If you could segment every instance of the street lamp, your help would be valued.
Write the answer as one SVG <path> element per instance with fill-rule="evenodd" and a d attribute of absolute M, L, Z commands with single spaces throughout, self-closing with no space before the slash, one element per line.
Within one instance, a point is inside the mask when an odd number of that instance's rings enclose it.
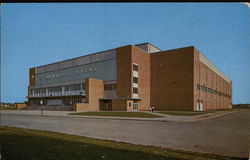
<path fill-rule="evenodd" d="M 39 77 L 41 85 L 40 93 L 41 99 L 40 104 L 43 105 L 42 92 L 42 77 Z"/>
<path fill-rule="evenodd" d="M 40 79 L 41 85 L 40 93 L 41 99 L 40 104 L 42 105 L 41 108 L 41 117 L 43 114 L 43 103 L 42 90 L 42 77 L 37 77 Z"/>

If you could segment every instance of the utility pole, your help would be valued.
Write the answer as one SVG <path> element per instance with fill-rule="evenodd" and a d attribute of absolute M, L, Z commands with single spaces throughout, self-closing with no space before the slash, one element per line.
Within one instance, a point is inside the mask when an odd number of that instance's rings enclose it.
<path fill-rule="evenodd" d="M 42 77 L 39 77 L 39 78 L 41 82 L 41 86 L 40 93 L 41 99 L 40 104 L 42 105 L 41 108 L 41 116 L 43 116 L 43 103 L 42 90 Z"/>

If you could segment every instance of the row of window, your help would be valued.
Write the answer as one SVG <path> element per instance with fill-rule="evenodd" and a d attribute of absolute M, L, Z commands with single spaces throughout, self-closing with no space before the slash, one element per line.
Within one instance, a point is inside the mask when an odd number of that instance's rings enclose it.
<path fill-rule="evenodd" d="M 217 95 L 226 97 L 230 98 L 231 96 L 221 92 L 215 90 L 201 85 L 199 84 L 197 84 L 197 89 L 202 91 Z"/>
<path fill-rule="evenodd" d="M 133 71 L 137 71 L 137 73 L 139 69 L 138 64 L 133 64 Z M 137 87 L 133 87 L 133 94 L 138 94 L 138 88 Z M 133 77 L 133 83 L 138 83 L 138 77 Z"/>
<path fill-rule="evenodd" d="M 80 91 L 81 89 L 81 84 L 74 84 L 72 85 L 65 85 L 64 87 L 64 91 Z M 62 86 L 58 86 L 56 87 L 49 87 L 47 88 L 49 93 L 54 92 L 62 92 Z M 41 88 L 37 89 L 32 89 L 31 92 L 35 93 L 33 94 L 46 93 L 46 88 Z M 82 90 L 85 90 L 85 85 L 83 82 L 82 86 Z"/>
<path fill-rule="evenodd" d="M 48 90 L 49 94 L 51 92 L 62 92 L 62 87 L 60 86 L 56 87 L 49 87 Z"/>
<path fill-rule="evenodd" d="M 116 83 L 112 84 L 104 84 L 104 90 L 116 90 L 117 88 L 117 87 Z"/>
<path fill-rule="evenodd" d="M 84 102 L 84 100 L 80 98 L 76 98 L 72 99 L 65 99 L 64 102 L 65 105 L 74 105 L 76 103 L 80 103 Z"/>
<path fill-rule="evenodd" d="M 75 84 L 73 85 L 69 85 L 65 86 L 65 89 L 63 90 L 68 91 L 77 91 L 81 90 L 81 85 L 79 84 Z M 84 91 L 85 89 L 85 84 L 82 84 L 83 88 Z"/>
<path fill-rule="evenodd" d="M 72 99 L 65 99 L 61 102 L 65 105 L 72 105 L 76 103 L 82 103 L 86 100 L 84 99 L 79 98 L 76 98 Z M 40 99 L 35 99 L 30 102 L 33 104 L 40 104 Z M 48 100 L 43 100 L 43 104 L 46 105 L 48 104 Z"/>

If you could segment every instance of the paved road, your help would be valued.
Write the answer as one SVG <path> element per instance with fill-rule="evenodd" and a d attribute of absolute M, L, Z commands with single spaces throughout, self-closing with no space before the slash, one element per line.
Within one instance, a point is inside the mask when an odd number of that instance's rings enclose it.
<path fill-rule="evenodd" d="M 241 157 L 249 157 L 249 145 L 250 123 L 250 111 L 245 110 L 213 118 L 198 121 L 188 122 L 168 122 L 146 121 L 123 120 L 107 119 L 97 119 L 81 117 L 82 118 L 63 117 L 43 116 L 45 117 L 25 115 L 2 115 L 2 125 L 36 129 L 41 130 L 45 130 L 59 132 L 76 135 L 126 142 L 137 144 L 151 145 L 184 150 L 232 156 Z"/>

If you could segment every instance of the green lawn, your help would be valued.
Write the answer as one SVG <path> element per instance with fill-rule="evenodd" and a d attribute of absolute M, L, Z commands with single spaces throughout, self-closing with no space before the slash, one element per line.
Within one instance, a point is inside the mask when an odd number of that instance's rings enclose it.
<path fill-rule="evenodd" d="M 238 159 L 236 158 L 218 156 L 189 152 L 178 151 L 157 147 L 138 145 L 134 145 L 126 143 L 120 143 L 112 141 L 101 140 L 90 138 L 83 137 L 51 132 L 17 128 L 11 127 L 0 127 L 0 138 L 1 152 L 2 160 L 43 160 L 47 159 L 60 160 L 97 160 L 101 159 L 116 160 L 132 160 L 130 159 L 139 160 L 179 160 L 184 159 L 189 160 L 218 159 L 225 160 Z"/>
<path fill-rule="evenodd" d="M 160 112 L 156 112 L 158 113 L 170 115 L 179 116 L 190 116 L 201 115 L 209 113 L 212 113 L 210 112 L 190 112 L 176 111 L 158 111 Z"/>
<path fill-rule="evenodd" d="M 16 107 L 14 106 L 0 106 L 0 110 L 16 110 Z"/>
<path fill-rule="evenodd" d="M 148 113 L 142 112 L 113 112 L 109 111 L 111 112 L 83 112 L 73 113 L 69 113 L 69 115 L 74 115 L 91 116 L 105 116 L 122 117 L 128 117 L 145 118 L 151 118 L 162 117 L 160 116 Z"/>

